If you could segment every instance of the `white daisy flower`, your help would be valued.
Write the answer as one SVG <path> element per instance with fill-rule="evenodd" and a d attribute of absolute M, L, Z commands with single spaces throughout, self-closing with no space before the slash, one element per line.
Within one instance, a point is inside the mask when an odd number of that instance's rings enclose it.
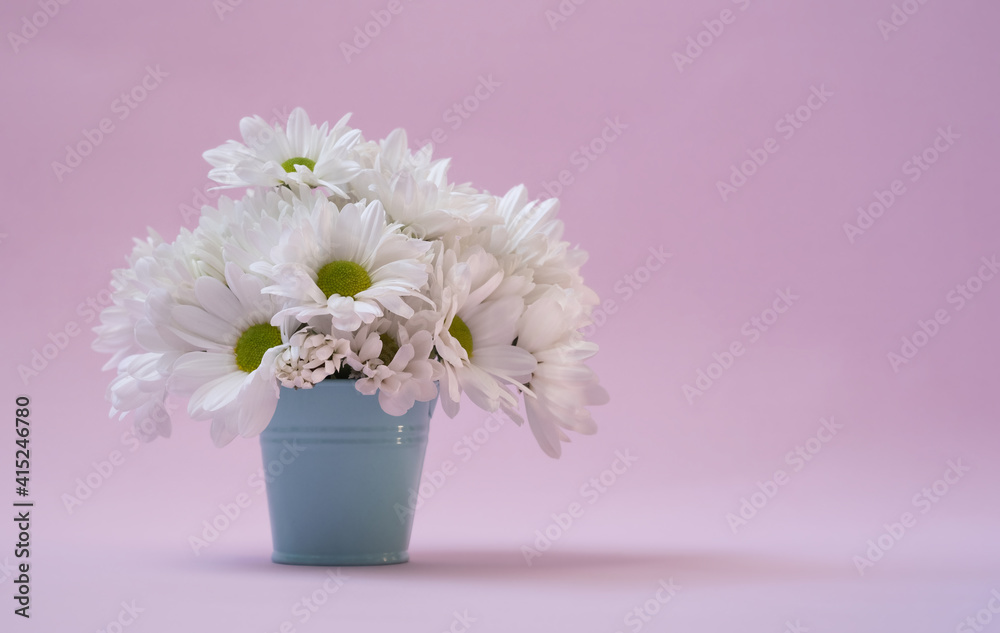
<path fill-rule="evenodd" d="M 516 406 L 516 399 L 505 386 L 509 384 L 519 388 L 535 368 L 536 360 L 525 350 L 513 345 L 516 335 L 516 324 L 524 308 L 523 292 L 528 287 L 521 278 L 506 277 L 497 260 L 479 246 L 466 249 L 460 254 L 458 249 L 448 248 L 440 255 L 436 272 L 433 297 L 443 317 L 434 327 L 434 343 L 445 371 L 442 380 L 442 406 L 450 418 L 457 414 L 461 393 L 465 392 L 476 405 L 488 411 L 494 411 L 502 405 L 509 409 Z"/>
<path fill-rule="evenodd" d="M 597 352 L 597 345 L 583 340 L 576 328 L 581 318 L 580 313 L 583 308 L 572 292 L 551 287 L 549 291 L 526 308 L 518 323 L 517 347 L 531 352 L 537 363 L 528 383 L 531 392 L 524 397 L 526 416 L 534 436 L 545 453 L 556 458 L 561 454 L 561 441 L 570 441 L 563 429 L 583 434 L 593 434 L 598 430 L 587 406 L 606 404 L 609 395 L 599 384 L 595 373 L 583 363 Z"/>
<path fill-rule="evenodd" d="M 360 169 L 352 150 L 361 139 L 361 132 L 346 125 L 351 115 L 346 115 L 331 128 L 325 122 L 319 127 L 310 123 L 308 116 L 302 108 L 296 108 L 290 115 L 285 130 L 279 125 L 272 127 L 259 116 L 242 118 L 240 127 L 243 143 L 232 140 L 217 148 L 205 152 L 203 156 L 213 167 L 208 176 L 225 187 L 258 186 L 270 187 L 296 183 L 313 187 L 324 186 L 342 197 L 347 197 L 341 186 L 347 183 Z"/>
<path fill-rule="evenodd" d="M 404 323 L 399 320 L 382 320 L 370 326 L 363 326 L 352 338 L 352 347 L 354 354 L 346 358 L 346 363 L 360 375 L 356 383 L 356 390 L 367 395 L 378 394 L 380 406 L 385 412 L 395 416 L 404 415 L 417 401 L 428 402 L 438 395 L 437 381 L 442 377 L 442 366 L 430 356 L 435 346 L 431 331 L 415 324 L 426 323 L 425 316 L 435 321 L 439 318 L 437 314 L 425 311 Z"/>
<path fill-rule="evenodd" d="M 404 317 L 410 317 L 414 311 L 403 299 L 409 297 L 422 297 L 420 291 L 427 284 L 428 270 L 426 254 L 432 244 L 403 235 L 397 225 L 387 225 L 384 210 L 377 200 L 364 207 L 349 202 L 340 210 L 332 203 L 318 204 L 309 215 L 298 218 L 284 235 L 272 254 L 273 264 L 260 263 L 252 268 L 274 282 L 263 291 L 288 299 L 286 307 L 275 316 L 275 324 L 288 315 L 304 323 L 320 317 L 328 319 L 333 328 L 349 332 L 384 315 L 386 310 Z"/>
<path fill-rule="evenodd" d="M 275 361 L 288 344 L 281 330 L 270 323 L 279 306 L 273 296 L 261 293 L 264 283 L 259 277 L 245 272 L 231 262 L 226 268 L 226 284 L 211 277 L 200 278 L 194 283 L 198 305 L 174 305 L 170 311 L 171 329 L 176 335 L 199 350 L 182 355 L 174 365 L 169 384 L 171 391 L 191 394 L 188 411 L 193 419 L 211 419 L 211 435 L 217 446 L 225 445 L 238 435 L 248 437 L 257 435 L 267 426 L 276 407 L 279 387 L 275 377 Z"/>

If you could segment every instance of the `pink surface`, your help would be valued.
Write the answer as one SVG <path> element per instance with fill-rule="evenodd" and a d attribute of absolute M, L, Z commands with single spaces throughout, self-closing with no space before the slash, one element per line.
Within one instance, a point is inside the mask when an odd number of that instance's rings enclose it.
<path fill-rule="evenodd" d="M 480 631 L 911 631 L 998 630 L 1000 574 L 996 360 L 999 355 L 996 204 L 998 6 L 982 0 L 806 3 L 745 0 L 675 3 L 384 1 L 350 3 L 70 2 L 15 0 L 0 9 L 7 46 L 0 58 L 4 88 L 0 260 L 4 265 L 2 398 L 12 418 L 18 393 L 32 398 L 32 619 L 16 618 L 9 596 L 0 615 L 3 630 L 114 630 L 124 602 L 143 609 L 127 631 L 259 631 L 422 630 Z M 479 430 L 487 416 L 469 405 L 459 419 L 435 418 L 424 481 L 436 483 L 417 514 L 408 566 L 343 570 L 342 586 L 319 571 L 270 565 L 266 502 L 250 479 L 259 467 L 259 447 L 252 440 L 215 450 L 204 426 L 181 419 L 171 440 L 140 446 L 106 417 L 104 359 L 89 349 L 93 312 L 132 241 L 150 225 L 167 236 L 195 222 L 186 209 L 210 186 L 200 152 L 236 136 L 239 117 L 257 112 L 269 120 L 299 104 L 315 119 L 335 120 L 348 110 L 369 139 L 400 125 L 454 159 L 452 176 L 499 193 L 523 181 L 536 196 L 560 194 L 569 237 L 592 253 L 584 273 L 604 299 L 607 316 L 593 336 L 603 347 L 594 364 L 613 400 L 596 414 L 602 432 L 567 446 L 560 462 L 545 458 L 526 429 Z M 252 500 L 208 548 L 195 555 L 188 541 L 242 493 Z M 15 528 L 0 520 L 0 594 L 12 596 Z M 14 502 L 13 423 L 5 424 L 0 459 L 3 504 Z M 64 502 L 94 470 L 113 458 L 113 472 L 71 513 Z M 601 492 L 589 482 L 613 464 L 619 451 L 638 459 Z M 66 345 L 34 377 L 18 375 L 51 338 Z M 96 147 L 69 171 L 52 166 L 89 135 Z M 547 528 L 559 538 L 529 566 L 522 554 Z M 388 22 L 356 52 L 344 49 L 375 16 Z M 892 547 L 861 575 L 856 562 L 880 538 Z M 549 525 L 575 501 L 583 511 L 566 530 Z M 655 601 L 661 582 L 680 586 L 666 604 Z M 327 601 L 303 622 L 303 598 Z M 146 82 L 134 109 L 121 96 Z M 454 475 L 432 477 L 449 460 Z M 968 616 L 981 628 L 956 628 Z"/>

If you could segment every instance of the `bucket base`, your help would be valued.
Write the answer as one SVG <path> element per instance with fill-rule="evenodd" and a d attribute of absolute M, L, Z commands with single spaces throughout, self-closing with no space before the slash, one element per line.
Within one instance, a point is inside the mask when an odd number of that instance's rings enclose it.
<path fill-rule="evenodd" d="M 319 566 L 367 566 L 401 564 L 410 561 L 407 551 L 375 554 L 327 555 L 319 554 L 315 555 L 307 554 L 289 554 L 275 551 L 272 555 L 272 561 L 279 564 Z"/>

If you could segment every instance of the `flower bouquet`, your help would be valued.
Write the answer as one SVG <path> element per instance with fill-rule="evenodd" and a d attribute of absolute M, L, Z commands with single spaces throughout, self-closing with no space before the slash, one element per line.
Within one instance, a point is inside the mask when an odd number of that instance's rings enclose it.
<path fill-rule="evenodd" d="M 187 398 L 189 417 L 210 422 L 211 437 L 217 445 L 263 433 L 285 401 L 333 383 L 342 385 L 327 405 L 318 405 L 317 417 L 336 416 L 346 386 L 389 418 L 410 415 L 419 403 L 428 418 L 437 398 L 447 415 L 454 418 L 463 396 L 486 411 L 501 411 L 520 425 L 524 417 L 544 453 L 557 458 L 569 431 L 591 435 L 597 428 L 586 406 L 604 403 L 608 396 L 584 362 L 598 350 L 580 334 L 598 298 L 578 273 L 587 255 L 563 240 L 557 200 L 529 201 L 524 185 L 498 196 L 447 180 L 448 159 L 432 160 L 430 145 L 411 153 L 404 130 L 395 130 L 382 141 L 368 141 L 343 118 L 335 124 L 313 125 L 303 109 L 295 109 L 283 128 L 253 116 L 239 122 L 243 142 L 230 141 L 203 154 L 219 187 L 246 189 L 239 199 L 221 196 L 215 206 L 203 206 L 198 226 L 167 243 L 154 232 L 135 244 L 126 268 L 113 271 L 114 303 L 102 312 L 93 348 L 112 355 L 105 368 L 117 371 L 108 391 L 113 416 L 130 417 L 143 440 L 171 434 L 166 398 Z M 314 427 L 321 419 L 297 421 Z"/>

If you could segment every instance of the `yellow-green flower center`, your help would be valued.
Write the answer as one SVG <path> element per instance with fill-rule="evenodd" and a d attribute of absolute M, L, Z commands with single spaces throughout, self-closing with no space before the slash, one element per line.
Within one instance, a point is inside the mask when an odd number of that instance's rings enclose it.
<path fill-rule="evenodd" d="M 264 355 L 268 350 L 282 344 L 281 334 L 278 327 L 265 323 L 251 326 L 241 335 L 235 347 L 236 365 L 243 371 L 249 373 L 257 369 L 260 365 Z"/>
<path fill-rule="evenodd" d="M 387 365 L 391 363 L 395 356 L 399 348 L 398 342 L 392 337 L 385 333 L 379 335 L 382 345 L 382 349 L 379 357 L 382 362 Z"/>
<path fill-rule="evenodd" d="M 315 161 L 305 157 L 294 157 L 285 161 L 281 164 L 282 168 L 288 173 L 292 173 L 296 172 L 295 165 L 302 165 L 306 167 L 311 171 L 315 168 Z"/>
<path fill-rule="evenodd" d="M 473 355 L 473 338 L 470 329 L 458 315 L 455 315 L 451 325 L 448 330 L 451 336 L 457 340 L 466 351 L 470 360 Z"/>
<path fill-rule="evenodd" d="M 333 261 L 320 268 L 317 274 L 317 285 L 325 294 L 327 298 L 335 294 L 346 297 L 353 297 L 357 294 L 371 287 L 371 280 L 366 270 L 357 263 L 349 261 Z"/>

